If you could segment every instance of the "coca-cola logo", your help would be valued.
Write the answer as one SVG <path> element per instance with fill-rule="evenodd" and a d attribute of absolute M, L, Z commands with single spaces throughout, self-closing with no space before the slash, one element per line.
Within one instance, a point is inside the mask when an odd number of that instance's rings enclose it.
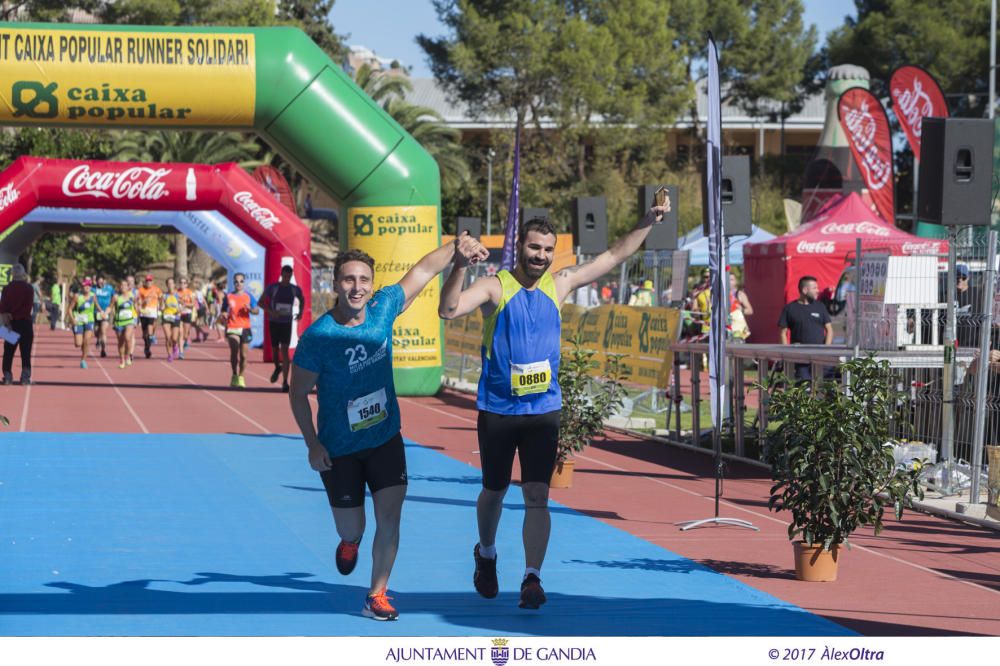
<path fill-rule="evenodd" d="M 940 242 L 925 241 L 923 242 L 907 242 L 902 245 L 902 252 L 905 254 L 940 254 L 942 250 Z"/>
<path fill-rule="evenodd" d="M 835 250 L 835 243 L 832 241 L 818 241 L 814 242 L 804 241 L 800 241 L 797 246 L 797 252 L 801 254 L 833 254 Z"/>
<path fill-rule="evenodd" d="M 864 221 L 857 223 L 837 223 L 833 222 L 825 225 L 820 229 L 821 233 L 827 235 L 837 234 L 858 235 L 872 235 L 884 237 L 888 237 L 890 233 L 889 229 L 884 226 L 868 221 Z"/>
<path fill-rule="evenodd" d="M 15 201 L 17 200 L 20 194 L 18 190 L 14 188 L 13 183 L 9 183 L 0 190 L 0 211 L 4 210 Z"/>
<path fill-rule="evenodd" d="M 922 84 L 919 79 L 914 78 L 911 83 L 911 87 L 907 89 L 892 88 L 892 95 L 896 105 L 895 109 L 900 119 L 906 122 L 914 136 L 918 138 L 921 137 L 922 119 L 934 114 L 933 104 L 929 96 L 923 91 Z"/>
<path fill-rule="evenodd" d="M 103 171 L 91 170 L 90 165 L 84 164 L 74 168 L 67 173 L 62 184 L 62 191 L 67 197 L 90 196 L 123 200 L 155 201 L 170 195 L 163 180 L 172 170 L 167 168 L 133 167 L 120 171 Z"/>
<path fill-rule="evenodd" d="M 879 147 L 875 142 L 877 126 L 875 119 L 870 112 L 867 100 L 862 100 L 859 108 L 848 108 L 845 118 L 846 127 L 851 137 L 854 148 L 861 157 L 862 165 L 867 174 L 866 182 L 871 190 L 879 190 L 890 183 L 892 168 L 891 163 L 879 155 Z"/>
<path fill-rule="evenodd" d="M 254 199 L 252 193 L 245 191 L 240 191 L 234 195 L 234 201 L 238 204 L 259 224 L 265 229 L 270 230 L 277 224 L 280 224 L 280 220 L 272 210 L 257 203 Z"/>

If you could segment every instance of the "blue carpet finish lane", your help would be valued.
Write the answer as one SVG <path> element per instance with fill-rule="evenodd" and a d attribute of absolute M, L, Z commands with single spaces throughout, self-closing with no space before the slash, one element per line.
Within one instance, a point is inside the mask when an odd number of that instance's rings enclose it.
<path fill-rule="evenodd" d="M 520 530 L 524 507 L 517 487 L 508 492 L 498 542 L 501 592 L 496 600 L 481 599 L 471 587 L 478 470 L 408 441 L 410 485 L 404 510 L 400 552 L 389 588 L 401 618 L 395 623 L 378 623 L 359 615 L 370 575 L 371 513 L 358 567 L 348 578 L 337 575 L 332 555 L 338 541 L 320 478 L 308 468 L 302 440 L 288 436 L 5 433 L 0 443 L 0 635 L 699 635 L 853 635 L 849 630 L 566 507 L 553 505 L 553 533 L 542 577 L 550 602 L 537 612 L 516 608 L 523 561 Z"/>

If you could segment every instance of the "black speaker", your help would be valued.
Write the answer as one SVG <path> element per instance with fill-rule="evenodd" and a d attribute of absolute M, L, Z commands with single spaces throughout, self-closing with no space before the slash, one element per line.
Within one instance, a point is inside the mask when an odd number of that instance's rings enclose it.
<path fill-rule="evenodd" d="M 460 236 L 463 231 L 468 231 L 471 236 L 476 239 L 480 239 L 482 230 L 482 220 L 478 217 L 458 217 L 457 220 L 456 235 Z"/>
<path fill-rule="evenodd" d="M 919 173 L 918 213 L 920 220 L 947 225 L 986 225 L 990 223 L 993 162 L 994 124 L 990 119 L 944 118 L 927 117 L 922 122 Z"/>
<path fill-rule="evenodd" d="M 541 218 L 550 221 L 549 210 L 544 208 L 534 208 L 526 207 L 521 209 L 520 225 L 522 225 L 527 221 L 537 218 Z"/>
<path fill-rule="evenodd" d="M 608 246 L 607 202 L 605 197 L 576 197 L 571 202 L 571 215 L 574 247 L 579 248 L 580 253 L 588 255 L 597 255 L 607 250 Z"/>
<path fill-rule="evenodd" d="M 644 249 L 649 250 L 678 250 L 679 188 L 675 185 L 665 185 L 671 204 L 671 211 L 665 215 L 662 221 L 652 227 L 644 242 Z M 640 218 L 644 217 L 646 213 L 653 204 L 655 191 L 660 186 L 654 185 L 638 186 L 638 213 Z"/>
<path fill-rule="evenodd" d="M 750 161 L 747 155 L 722 156 L 721 195 L 723 230 L 724 236 L 749 236 L 752 232 L 752 224 L 750 190 Z M 703 176 L 703 230 L 706 237 L 709 235 L 708 220 L 707 190 L 705 176 Z"/>

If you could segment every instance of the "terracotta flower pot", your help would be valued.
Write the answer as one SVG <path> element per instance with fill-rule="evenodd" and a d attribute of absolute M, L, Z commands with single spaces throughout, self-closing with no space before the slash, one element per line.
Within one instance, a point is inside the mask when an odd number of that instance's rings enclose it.
<path fill-rule="evenodd" d="M 564 460 L 566 461 L 557 462 L 550 481 L 550 488 L 564 489 L 572 487 L 572 479 L 575 462 L 571 459 Z"/>
<path fill-rule="evenodd" d="M 793 543 L 794 549 L 796 578 L 803 581 L 812 582 L 832 582 L 836 580 L 837 574 L 839 551 L 839 546 L 835 545 L 828 551 L 823 549 L 821 544 L 809 546 L 803 541 L 797 541 Z"/>

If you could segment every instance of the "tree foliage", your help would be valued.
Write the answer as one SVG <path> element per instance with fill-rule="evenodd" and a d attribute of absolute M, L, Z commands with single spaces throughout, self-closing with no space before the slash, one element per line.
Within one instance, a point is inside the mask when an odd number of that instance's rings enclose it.
<path fill-rule="evenodd" d="M 896 67 L 906 64 L 914 64 L 926 68 L 937 80 L 946 94 L 963 94 L 986 93 L 988 86 L 990 0 L 856 0 L 857 18 L 849 17 L 843 26 L 829 34 L 824 54 L 829 64 L 855 64 L 867 68 L 872 75 L 872 89 L 880 97 L 886 97 L 889 76 Z M 986 99 L 962 97 L 954 100 L 952 110 L 967 115 L 983 115 Z"/>
<path fill-rule="evenodd" d="M 802 81 L 817 74 L 807 67 L 817 44 L 816 26 L 805 27 L 802 18 L 804 9 L 801 0 L 755 0 L 749 3 L 749 11 L 744 15 L 745 19 L 724 56 L 727 71 L 730 75 L 729 96 L 752 116 L 758 117 L 770 114 L 785 117 L 801 109 L 807 90 Z"/>
<path fill-rule="evenodd" d="M 78 262 L 77 275 L 102 275 L 109 279 L 117 280 L 147 270 L 150 265 L 167 259 L 170 255 L 169 237 L 161 234 L 135 233 L 116 233 L 60 234 L 46 233 L 32 245 L 30 274 L 52 278 L 56 274 L 57 260 L 61 258 L 75 258 Z"/>

